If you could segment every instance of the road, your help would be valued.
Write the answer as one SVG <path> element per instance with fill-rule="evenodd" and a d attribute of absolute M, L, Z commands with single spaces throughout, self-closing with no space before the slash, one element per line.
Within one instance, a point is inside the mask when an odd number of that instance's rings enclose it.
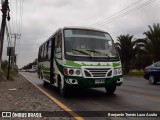
<path fill-rule="evenodd" d="M 43 81 L 37 78 L 37 75 L 34 73 L 28 73 L 24 72 L 20 74 L 53 96 L 62 103 L 64 104 L 74 111 L 160 111 L 160 84 L 156 85 L 150 85 L 147 80 L 144 79 L 139 77 L 124 77 L 124 81 L 122 85 L 119 87 L 117 87 L 115 94 L 111 96 L 108 96 L 104 88 L 98 88 L 82 90 L 73 91 L 70 97 L 69 98 L 65 98 L 61 96 L 55 88 L 50 86 L 44 87 L 43 85 Z M 108 117 L 107 120 L 109 119 Z M 140 120 L 142 119 L 141 117 Z M 156 119 L 158 118 L 153 118 Z"/>

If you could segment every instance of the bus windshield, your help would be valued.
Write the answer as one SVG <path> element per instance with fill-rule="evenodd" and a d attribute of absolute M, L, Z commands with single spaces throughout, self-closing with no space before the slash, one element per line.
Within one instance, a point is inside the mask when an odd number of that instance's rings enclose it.
<path fill-rule="evenodd" d="M 65 54 L 70 56 L 83 57 L 93 57 L 91 58 L 98 57 L 102 57 L 107 58 L 109 59 L 114 57 L 118 57 L 118 53 L 117 53 L 113 44 L 113 40 L 112 39 L 108 33 L 98 31 L 82 29 L 66 29 L 65 31 L 64 29 L 64 33 L 65 49 Z"/>

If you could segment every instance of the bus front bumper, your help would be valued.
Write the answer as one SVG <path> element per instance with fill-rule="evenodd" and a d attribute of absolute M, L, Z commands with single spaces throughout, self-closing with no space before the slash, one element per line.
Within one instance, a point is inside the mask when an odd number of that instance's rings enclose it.
<path fill-rule="evenodd" d="M 101 87 L 105 87 L 120 86 L 122 84 L 123 80 L 123 76 L 121 75 L 119 76 L 115 76 L 112 78 L 97 78 L 99 79 L 95 78 L 91 78 L 75 77 L 70 77 L 66 76 L 64 77 L 65 85 L 66 88 L 90 88 Z M 97 82 L 98 81 L 100 82 Z"/>

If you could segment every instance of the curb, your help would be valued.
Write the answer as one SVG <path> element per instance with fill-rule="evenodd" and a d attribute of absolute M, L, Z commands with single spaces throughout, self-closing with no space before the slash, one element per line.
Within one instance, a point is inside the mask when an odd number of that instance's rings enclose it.
<path fill-rule="evenodd" d="M 55 103 L 70 115 L 72 116 L 70 117 L 72 117 L 76 120 L 85 120 L 83 118 L 69 108 L 55 98 L 48 93 L 43 90 L 32 82 L 22 75 L 20 74 L 24 79 L 31 83 L 34 87 L 40 91 Z"/>

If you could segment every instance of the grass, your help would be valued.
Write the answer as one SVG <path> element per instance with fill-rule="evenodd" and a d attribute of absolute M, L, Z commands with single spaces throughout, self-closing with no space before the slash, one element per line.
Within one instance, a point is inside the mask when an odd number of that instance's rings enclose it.
<path fill-rule="evenodd" d="M 9 78 L 10 80 L 14 80 L 14 78 L 18 73 L 17 74 L 16 70 L 10 70 Z M 2 69 L 2 71 L 0 71 L 0 77 L 3 77 L 7 78 L 8 70 L 6 69 Z"/>
<path fill-rule="evenodd" d="M 126 75 L 129 76 L 134 76 L 143 77 L 144 76 L 144 72 L 142 71 L 131 71 Z"/>

